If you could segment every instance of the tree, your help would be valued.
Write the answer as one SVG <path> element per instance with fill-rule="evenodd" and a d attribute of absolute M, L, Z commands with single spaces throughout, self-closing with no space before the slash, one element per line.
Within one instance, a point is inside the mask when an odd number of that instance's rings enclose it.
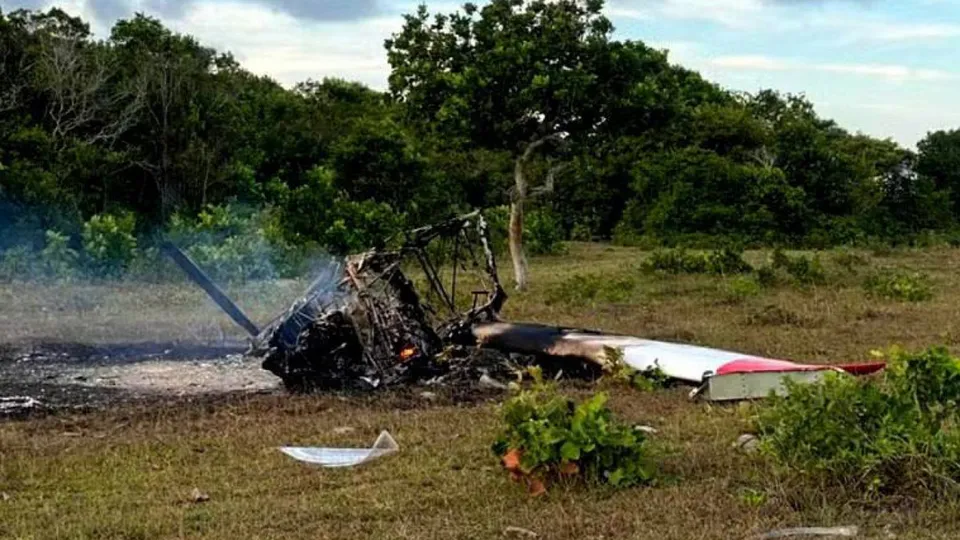
<path fill-rule="evenodd" d="M 941 190 L 949 190 L 953 208 L 954 215 L 960 216 L 960 129 L 945 131 L 944 130 L 928 133 L 926 137 L 918 143 L 918 157 L 916 167 L 917 173 L 933 181 L 936 187 Z"/>
<path fill-rule="evenodd" d="M 630 73 L 622 71 L 623 78 L 607 77 L 618 63 L 609 39 L 613 27 L 601 13 L 603 0 L 494 0 L 480 9 L 468 2 L 462 10 L 448 15 L 438 14 L 431 21 L 425 5 L 414 15 L 406 15 L 403 30 L 385 42 L 391 67 L 390 86 L 393 97 L 404 106 L 407 118 L 424 130 L 461 146 L 508 151 L 514 160 L 509 237 L 517 288 L 523 288 L 527 280 L 526 260 L 522 242 L 524 204 L 533 192 L 527 177 L 528 167 L 539 151 L 565 149 L 589 136 L 607 119 L 605 105 L 615 102 L 608 97 L 631 87 Z M 549 180 L 561 169 L 549 167 L 541 191 L 550 190 Z"/>

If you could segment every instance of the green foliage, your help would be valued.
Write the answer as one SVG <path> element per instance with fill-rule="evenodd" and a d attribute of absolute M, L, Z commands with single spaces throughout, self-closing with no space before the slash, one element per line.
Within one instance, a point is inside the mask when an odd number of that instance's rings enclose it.
<path fill-rule="evenodd" d="M 336 173 L 331 168 L 315 167 L 306 174 L 306 183 L 284 195 L 281 209 L 283 218 L 282 223 L 289 241 L 298 244 L 313 243 L 325 247 L 335 253 L 344 254 L 382 246 L 386 239 L 399 231 L 402 219 L 388 204 L 371 200 L 358 201 L 352 200 L 336 188 Z"/>
<path fill-rule="evenodd" d="M 794 281 L 801 284 L 819 284 L 826 282 L 826 275 L 818 254 L 811 257 L 801 255 L 789 255 L 779 248 L 776 248 L 771 254 L 769 258 L 769 267 L 775 272 L 779 270 L 784 272 Z"/>
<path fill-rule="evenodd" d="M 536 371 L 532 387 L 519 391 L 504 403 L 501 409 L 502 430 L 491 448 L 499 458 L 514 450 L 520 455 L 518 466 L 513 472 L 545 481 L 561 477 L 575 471 L 577 477 L 618 487 L 647 483 L 653 479 L 653 469 L 650 463 L 645 435 L 640 429 L 620 424 L 606 406 L 607 395 L 600 393 L 579 404 L 559 394 L 552 383 L 545 383 Z"/>
<path fill-rule="evenodd" d="M 560 222 L 554 212 L 547 208 L 533 208 L 525 213 L 523 237 L 524 246 L 528 253 L 536 255 L 555 255 L 565 253 L 566 248 L 563 242 L 565 235 Z M 492 247 L 496 253 L 503 255 L 508 252 L 508 231 L 510 210 L 508 206 L 502 205 L 484 210 L 484 216 L 488 223 L 488 228 Z"/>
<path fill-rule="evenodd" d="M 565 253 L 566 249 L 563 243 L 564 237 L 564 232 L 559 221 L 553 212 L 547 209 L 536 209 L 526 214 L 524 222 L 524 245 L 529 254 L 540 255 L 552 255 Z"/>
<path fill-rule="evenodd" d="M 889 366 L 880 381 L 832 373 L 827 374 L 822 382 L 814 384 L 787 383 L 788 396 L 772 398 L 762 406 L 755 420 L 761 439 L 761 450 L 783 468 L 784 473 L 873 494 L 903 489 L 933 490 L 957 488 L 960 480 L 960 432 L 957 427 L 960 420 L 960 362 L 944 348 L 934 348 L 913 354 L 894 349 Z"/>
<path fill-rule="evenodd" d="M 747 488 L 740 491 L 739 497 L 742 502 L 748 506 L 753 507 L 761 507 L 768 501 L 767 494 L 762 491 L 754 489 Z"/>
<path fill-rule="evenodd" d="M 16 280 L 20 280 L 29 279 L 34 276 L 35 269 L 39 266 L 37 255 L 34 251 L 25 246 L 17 246 L 8 249 L 0 253 L 0 281 L 8 282 Z"/>
<path fill-rule="evenodd" d="M 736 303 L 754 297 L 759 296 L 762 291 L 762 286 L 757 278 L 750 276 L 738 276 L 724 282 L 722 292 L 728 301 Z"/>
<path fill-rule="evenodd" d="M 666 387 L 671 383 L 671 379 L 658 367 L 652 367 L 642 371 L 634 369 L 624 362 L 622 349 L 613 347 L 604 347 L 605 357 L 610 366 L 607 370 L 612 373 L 612 379 L 621 382 L 641 391 L 651 391 Z"/>
<path fill-rule="evenodd" d="M 622 303 L 629 299 L 637 285 L 636 279 L 632 276 L 616 276 L 597 274 L 577 274 L 552 287 L 547 291 L 546 300 L 547 304 L 564 304 L 574 306 L 597 303 Z"/>
<path fill-rule="evenodd" d="M 118 215 L 110 214 L 97 214 L 90 218 L 83 226 L 82 238 L 84 252 L 94 270 L 99 276 L 119 277 L 136 254 L 137 241 L 134 235 L 136 221 L 132 212 Z"/>
<path fill-rule="evenodd" d="M 208 205 L 193 219 L 180 215 L 174 216 L 167 234 L 171 240 L 187 253 L 191 258 L 215 279 L 225 281 L 271 279 L 296 273 L 300 252 L 283 241 L 275 211 L 268 210 L 258 211 L 235 205 Z M 151 257 L 144 257 L 144 261 L 150 261 Z"/>
<path fill-rule="evenodd" d="M 46 232 L 46 245 L 40 253 L 40 258 L 45 268 L 46 275 L 55 279 L 66 279 L 77 276 L 79 269 L 79 253 L 69 246 L 69 237 L 56 231 L 50 230 Z"/>
<path fill-rule="evenodd" d="M 752 271 L 752 267 L 743 258 L 741 250 L 727 247 L 708 252 L 691 252 L 682 248 L 676 249 L 663 249 L 655 250 L 644 263 L 644 267 L 649 270 L 666 272 L 674 274 L 689 273 L 705 273 L 723 275 L 746 273 Z"/>
<path fill-rule="evenodd" d="M 871 295 L 889 299 L 914 302 L 926 301 L 933 297 L 933 287 L 930 279 L 927 275 L 920 272 L 908 272 L 897 270 L 885 269 L 872 274 L 865 279 L 863 286 L 866 292 Z"/>
<path fill-rule="evenodd" d="M 0 13 L 0 92 L 8 109 L 0 124 L 0 250 L 22 244 L 41 249 L 47 229 L 65 233 L 85 269 L 96 275 L 118 275 L 134 261 L 129 235 L 109 231 L 109 223 L 96 224 L 89 250 L 76 240 L 87 222 L 108 210 L 117 219 L 132 213 L 139 232 L 163 229 L 174 215 L 192 216 L 235 201 L 276 215 L 275 227 L 265 236 L 297 248 L 342 253 L 374 247 L 396 231 L 471 209 L 500 207 L 509 202 L 518 164 L 530 181 L 524 241 L 531 254 L 562 253 L 564 239 L 606 239 L 646 247 L 697 241 L 702 248 L 725 238 L 743 245 L 829 246 L 877 241 L 919 245 L 948 241 L 960 215 L 959 130 L 930 132 L 914 153 L 893 142 L 847 132 L 816 113 L 806 98 L 764 90 L 752 95 L 731 93 L 670 61 L 666 53 L 639 42 L 615 40 L 602 2 L 496 0 L 441 15 L 418 9 L 386 43 L 390 96 L 338 78 L 303 82 L 289 89 L 244 70 L 234 59 L 141 14 L 117 22 L 101 40 L 84 21 L 57 9 Z M 738 273 L 736 260 L 714 261 L 713 273 Z M 796 268 L 798 282 L 817 282 L 816 268 Z M 212 257 L 235 267 L 238 256 L 224 253 Z M 260 247 L 235 240 L 226 251 Z"/>

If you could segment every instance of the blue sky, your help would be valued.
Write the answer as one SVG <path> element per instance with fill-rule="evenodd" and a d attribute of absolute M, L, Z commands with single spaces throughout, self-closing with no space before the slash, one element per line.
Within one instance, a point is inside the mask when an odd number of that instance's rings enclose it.
<path fill-rule="evenodd" d="M 834 118 L 845 127 L 912 146 L 928 131 L 960 127 L 960 61 L 960 0 L 607 0 L 606 13 L 616 26 L 616 38 L 637 39 L 670 51 L 672 61 L 697 70 L 728 88 L 750 91 L 768 88 L 808 95 L 822 115 Z M 102 36 L 115 19 L 139 10 L 159 16 L 169 27 L 194 35 L 218 49 L 231 50 L 249 70 L 269 75 L 287 85 L 309 78 L 340 76 L 384 89 L 389 69 L 381 43 L 402 25 L 401 14 L 416 9 L 417 0 L 63 0 L 55 4 L 90 21 Z M 0 0 L 3 10 L 19 7 L 48 7 L 54 3 L 47 0 Z M 428 2 L 431 11 L 453 11 L 458 2 Z"/>

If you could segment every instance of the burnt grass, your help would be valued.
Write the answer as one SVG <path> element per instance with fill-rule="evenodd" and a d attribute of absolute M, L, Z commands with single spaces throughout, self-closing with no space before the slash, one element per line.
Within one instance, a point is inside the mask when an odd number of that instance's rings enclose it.
<path fill-rule="evenodd" d="M 84 370 L 133 365 L 160 359 L 172 361 L 185 361 L 200 358 L 216 359 L 243 352 L 243 347 L 171 343 L 116 343 L 95 345 L 89 344 L 44 341 L 21 344 L 5 344 L 0 350 L 0 397 L 24 396 L 39 400 L 40 406 L 0 411 L 0 416 L 26 417 L 68 411 L 90 411 L 137 402 L 168 403 L 171 397 L 108 386 L 83 384 L 91 377 Z M 69 370 L 78 373 L 65 382 L 61 375 Z"/>
<path fill-rule="evenodd" d="M 568 379 L 561 388 L 577 399 L 602 389 L 611 395 L 610 405 L 623 421 L 656 427 L 650 443 L 660 466 L 654 486 L 616 491 L 594 486 L 557 485 L 543 498 L 532 499 L 503 473 L 489 447 L 497 432 L 502 391 L 471 386 L 411 386 L 376 392 L 304 394 L 235 392 L 182 396 L 84 395 L 88 388 L 64 390 L 62 409 L 0 420 L 0 538 L 525 538 L 510 527 L 521 527 L 550 539 L 625 538 L 746 538 L 780 527 L 859 525 L 862 538 L 954 538 L 960 536 L 960 506 L 955 498 L 865 501 L 850 493 L 815 492 L 776 484 L 762 458 L 736 451 L 731 445 L 746 427 L 747 405 L 720 406 L 689 402 L 685 386 L 644 392 L 604 378 L 595 382 Z M 575 243 L 565 257 L 533 259 L 530 291 L 511 294 L 503 316 L 509 320 L 551 323 L 694 343 L 808 362 L 868 360 L 870 351 L 898 343 L 909 349 L 944 343 L 956 352 L 960 343 L 958 249 L 894 251 L 881 258 L 864 252 L 868 265 L 923 271 L 933 277 L 934 299 L 908 304 L 865 296 L 858 280 L 833 263 L 831 252 L 821 254 L 828 273 L 827 283 L 806 287 L 779 285 L 733 302 L 726 300 L 723 277 L 645 275 L 640 269 L 644 251 Z M 39 309 L 49 292 L 37 287 L 26 311 L 12 303 L 0 304 L 0 328 L 11 333 L 0 353 L 0 395 L 55 390 L 41 377 L 84 362 L 138 363 L 169 350 L 168 359 L 212 358 L 233 353 L 211 349 L 192 350 L 174 338 L 196 326 L 183 302 L 165 310 L 164 294 L 157 294 L 133 317 L 110 317 L 108 330 L 93 323 L 95 315 L 114 312 L 108 303 L 66 321 L 52 321 Z M 385 428 L 398 440 L 400 453 L 349 471 L 316 469 L 291 460 L 276 450 L 279 445 L 367 446 Z M 636 277 L 637 287 L 615 303 L 584 301 L 546 304 L 545 294 L 578 273 Z M 42 338 L 36 351 L 52 353 L 18 363 L 26 346 L 19 325 L 33 325 L 40 338 L 58 335 L 109 346 L 59 345 Z M 757 324 L 751 315 L 774 309 L 817 324 Z M 126 286 L 101 297 L 125 305 L 139 305 Z M 749 252 L 747 259 L 758 264 L 767 253 Z M 203 503 L 192 498 L 195 487 L 210 498 Z M 24 373 L 41 373 L 39 381 L 24 382 Z M 55 333 L 54 322 L 78 324 Z M 147 345 L 132 344 L 129 336 L 144 336 Z"/>

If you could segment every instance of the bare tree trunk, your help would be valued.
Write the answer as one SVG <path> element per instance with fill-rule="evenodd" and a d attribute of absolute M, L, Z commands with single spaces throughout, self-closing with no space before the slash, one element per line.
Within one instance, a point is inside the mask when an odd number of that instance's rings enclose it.
<path fill-rule="evenodd" d="M 515 285 L 517 290 L 522 290 L 526 287 L 527 279 L 527 262 L 523 246 L 524 211 L 523 206 L 526 196 L 527 186 L 524 171 L 524 166 L 528 152 L 516 160 L 514 176 L 515 184 L 513 193 L 511 198 L 509 228 L 508 233 L 509 247 L 514 270 Z"/>
<path fill-rule="evenodd" d="M 525 289 L 527 282 L 527 261 L 523 246 L 524 212 L 523 206 L 528 194 L 528 187 L 524 167 L 535 150 L 550 140 L 559 138 L 560 134 L 555 133 L 533 141 L 527 146 L 522 155 L 516 158 L 514 176 L 515 183 L 511 198 L 510 217 L 508 232 L 509 248 L 514 270 L 515 286 L 517 290 Z M 549 180 L 552 184 L 553 172 L 550 173 Z"/>

